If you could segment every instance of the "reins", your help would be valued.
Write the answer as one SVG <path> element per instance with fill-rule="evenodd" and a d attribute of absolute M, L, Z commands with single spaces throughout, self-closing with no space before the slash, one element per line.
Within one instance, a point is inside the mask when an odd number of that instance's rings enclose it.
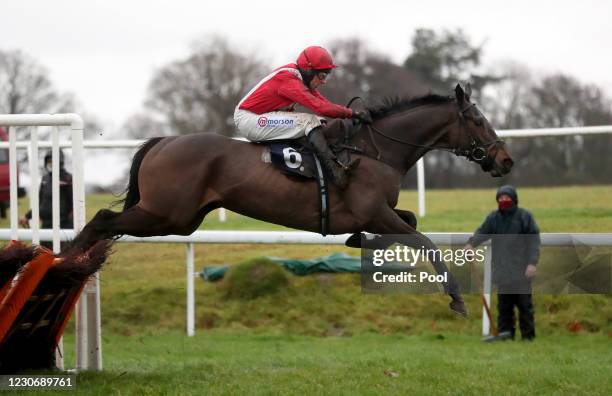
<path fill-rule="evenodd" d="M 374 131 L 379 135 L 387 139 L 401 144 L 419 148 L 423 148 L 429 150 L 440 150 L 449 152 L 457 156 L 464 156 L 469 160 L 475 162 L 480 163 L 487 158 L 487 153 L 491 146 L 495 145 L 498 146 L 505 143 L 500 139 L 495 139 L 488 142 L 479 144 L 471 129 L 464 125 L 467 132 L 471 139 L 471 143 L 469 149 L 463 149 L 459 147 L 455 148 L 451 148 L 433 145 L 420 144 L 407 141 L 388 135 L 372 124 L 365 124 L 368 130 L 370 140 L 376 152 L 376 159 L 386 163 L 382 157 L 380 149 L 376 143 L 373 134 Z M 465 123 L 465 112 L 477 105 L 474 103 L 469 103 L 467 106 L 459 111 L 459 115 L 462 122 Z M 361 100 L 365 106 L 365 101 L 359 96 L 351 98 L 346 107 L 350 107 L 354 101 Z"/>

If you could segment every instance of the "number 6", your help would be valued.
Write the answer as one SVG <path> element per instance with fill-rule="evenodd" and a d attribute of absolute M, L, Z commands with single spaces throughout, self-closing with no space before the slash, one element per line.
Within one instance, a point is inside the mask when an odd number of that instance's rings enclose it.
<path fill-rule="evenodd" d="M 302 163 L 302 159 L 301 154 L 291 147 L 287 147 L 283 149 L 283 153 L 286 166 L 293 169 L 298 168 L 300 167 Z"/>

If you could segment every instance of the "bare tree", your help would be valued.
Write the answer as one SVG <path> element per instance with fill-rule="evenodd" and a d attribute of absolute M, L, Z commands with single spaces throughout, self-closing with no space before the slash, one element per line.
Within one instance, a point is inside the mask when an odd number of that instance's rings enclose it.
<path fill-rule="evenodd" d="M 138 139 L 161 136 L 168 136 L 172 135 L 172 131 L 168 124 L 162 120 L 156 119 L 153 115 L 145 113 L 137 113 L 130 116 L 124 124 L 122 128 L 128 136 Z"/>
<path fill-rule="evenodd" d="M 71 94 L 62 94 L 55 88 L 48 76 L 48 71 L 34 59 L 20 51 L 0 51 L 0 113 L 10 114 L 33 113 L 56 113 L 73 111 L 74 99 Z M 27 128 L 17 128 L 17 135 L 21 136 L 27 132 Z M 42 136 L 46 135 L 43 130 Z"/>
<path fill-rule="evenodd" d="M 242 97 L 268 70 L 257 57 L 237 52 L 223 39 L 217 37 L 199 42 L 190 56 L 183 60 L 176 61 L 158 70 L 150 83 L 146 105 L 150 109 L 162 115 L 174 133 L 179 134 L 214 132 L 228 136 L 234 134 L 233 110 Z"/>
<path fill-rule="evenodd" d="M 554 74 L 544 78 L 538 83 L 534 85 L 530 93 L 529 114 L 533 127 L 567 127 L 608 124 L 612 122 L 612 107 L 610 99 L 605 96 L 599 88 L 588 84 L 584 84 L 570 76 L 562 74 Z M 609 180 L 609 176 L 602 170 L 610 166 L 609 152 L 612 147 L 610 137 L 606 135 L 589 137 L 577 136 L 560 137 L 553 140 L 549 139 L 536 139 L 531 143 L 535 150 L 541 150 L 546 152 L 546 160 L 542 159 L 538 162 L 538 169 L 544 174 L 556 174 L 558 183 L 582 183 L 597 180 Z M 584 174 L 579 170 L 587 164 L 598 164 L 590 168 L 590 173 Z M 546 183 L 547 179 L 543 179 L 541 183 Z"/>
<path fill-rule="evenodd" d="M 369 102 L 376 102 L 388 97 L 403 96 L 410 97 L 425 94 L 427 90 L 420 80 L 401 66 L 395 64 L 385 55 L 370 49 L 364 41 L 357 38 L 334 41 L 328 46 L 338 67 L 334 72 L 328 83 L 321 91 L 332 100 L 339 103 L 345 103 L 354 96 L 360 96 Z"/>
<path fill-rule="evenodd" d="M 502 82 L 486 88 L 482 107 L 496 128 L 512 129 L 603 125 L 612 123 L 612 103 L 597 86 L 582 83 L 573 77 L 561 74 L 550 75 L 536 79 L 526 67 L 512 63 L 507 63 L 497 70 L 505 77 Z M 526 139 L 510 139 L 508 143 L 516 160 L 513 170 L 503 181 L 524 185 L 552 185 L 598 183 L 607 183 L 610 179 L 607 169 L 612 168 L 612 160 L 609 153 L 612 148 L 612 137 L 608 135 L 585 136 L 541 137 Z"/>
<path fill-rule="evenodd" d="M 45 68 L 32 58 L 20 51 L 0 51 L 0 112 L 9 114 L 28 113 L 57 112 L 72 104 L 72 97 L 68 95 L 61 95 L 53 85 L 48 76 L 48 72 Z"/>
<path fill-rule="evenodd" d="M 493 126 L 497 129 L 517 129 L 530 127 L 532 121 L 529 117 L 529 109 L 531 94 L 534 84 L 534 79 L 529 69 L 524 65 L 514 62 L 506 61 L 495 66 L 495 74 L 500 75 L 502 80 L 497 83 L 487 86 L 482 93 L 482 98 L 479 105 L 487 115 Z"/>
<path fill-rule="evenodd" d="M 454 31 L 446 30 L 438 32 L 431 29 L 420 28 L 416 30 L 412 42 L 412 52 L 405 60 L 404 67 L 414 73 L 425 83 L 434 90 L 440 93 L 444 93 L 451 90 L 458 81 L 472 81 L 474 92 L 479 92 L 494 77 L 490 76 L 473 74 L 474 69 L 480 65 L 482 56 L 483 45 L 474 45 L 466 34 L 460 28 Z"/>

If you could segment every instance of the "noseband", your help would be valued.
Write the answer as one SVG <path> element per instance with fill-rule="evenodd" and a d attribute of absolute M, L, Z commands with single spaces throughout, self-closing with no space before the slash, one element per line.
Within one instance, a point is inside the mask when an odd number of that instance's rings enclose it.
<path fill-rule="evenodd" d="M 466 149 L 457 148 L 453 150 L 453 153 L 458 156 L 464 156 L 470 161 L 478 163 L 485 167 L 490 167 L 494 158 L 501 146 L 505 144 L 501 139 L 495 139 L 488 142 L 478 143 L 474 133 L 472 131 L 467 125 L 466 120 L 465 112 L 473 107 L 477 109 L 475 103 L 470 103 L 465 108 L 459 111 L 459 116 L 471 140 L 470 147 Z M 492 146 L 496 149 L 493 155 L 489 156 L 488 153 Z"/>

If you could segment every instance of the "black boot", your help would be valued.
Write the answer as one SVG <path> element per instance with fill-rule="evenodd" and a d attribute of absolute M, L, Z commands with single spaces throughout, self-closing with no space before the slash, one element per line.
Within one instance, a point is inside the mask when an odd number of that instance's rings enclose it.
<path fill-rule="evenodd" d="M 347 172 L 337 161 L 337 159 L 329 147 L 321 127 L 317 127 L 310 131 L 308 135 L 308 139 L 314 149 L 324 168 L 333 176 L 334 182 L 340 189 L 345 189 L 348 184 L 348 177 Z"/>

